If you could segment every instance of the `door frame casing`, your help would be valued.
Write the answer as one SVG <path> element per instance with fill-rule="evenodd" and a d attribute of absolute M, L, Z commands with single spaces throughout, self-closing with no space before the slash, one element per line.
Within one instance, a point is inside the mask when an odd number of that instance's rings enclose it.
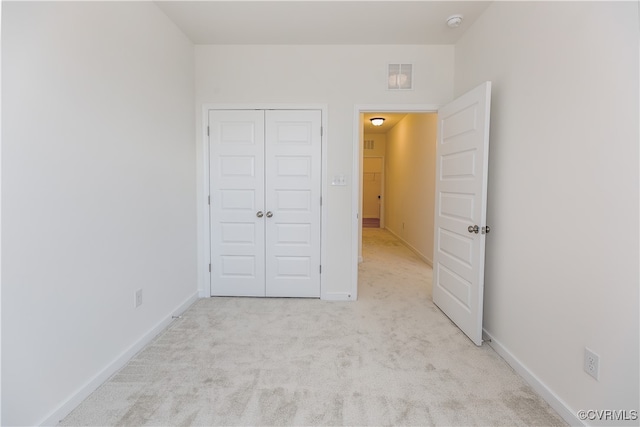
<path fill-rule="evenodd" d="M 328 104 L 262 104 L 226 104 L 204 103 L 202 107 L 202 127 L 201 132 L 202 137 L 200 150 L 196 150 L 196 158 L 197 164 L 201 165 L 203 172 L 200 182 L 201 188 L 200 194 L 197 194 L 199 217 L 197 230 L 198 252 L 198 288 L 200 297 L 211 297 L 211 274 L 209 270 L 211 259 L 210 233 L 211 229 L 209 211 L 210 177 L 208 121 L 209 110 L 316 110 L 321 111 L 321 124 L 322 128 L 321 143 L 321 173 L 320 188 L 322 200 L 327 200 L 325 180 L 327 173 L 326 169 L 328 124 Z M 322 225 L 327 224 L 325 202 L 321 206 L 320 262 L 326 259 L 327 229 Z M 320 274 L 320 299 L 326 299 L 323 283 L 323 275 Z"/>
<path fill-rule="evenodd" d="M 352 256 L 351 263 L 352 267 L 351 274 L 351 300 L 357 300 L 358 290 L 358 266 L 362 259 L 362 202 L 363 184 L 362 173 L 363 151 L 362 143 L 364 134 L 363 129 L 362 114 L 367 113 L 377 113 L 381 112 L 390 113 L 437 113 L 441 105 L 439 104 L 358 104 L 354 106 L 353 146 L 353 164 L 352 168 L 354 177 L 358 177 L 358 185 L 354 184 L 352 188 L 352 234 L 351 238 Z"/>

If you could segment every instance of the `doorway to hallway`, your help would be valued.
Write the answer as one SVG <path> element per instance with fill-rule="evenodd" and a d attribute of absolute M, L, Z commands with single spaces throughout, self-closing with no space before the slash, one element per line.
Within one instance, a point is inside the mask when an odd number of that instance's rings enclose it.
<path fill-rule="evenodd" d="M 433 249 L 433 226 L 435 167 L 435 143 L 437 135 L 437 115 L 432 112 L 380 112 L 363 113 L 361 117 L 362 135 L 360 156 L 361 174 L 360 210 L 362 218 L 359 225 L 361 234 L 363 228 L 384 228 L 430 266 Z M 374 125 L 371 118 L 383 118 L 382 124 Z"/>
<path fill-rule="evenodd" d="M 417 197 L 407 197 L 407 185 L 399 186 L 400 203 L 393 202 L 389 196 L 384 202 L 386 206 L 397 208 L 403 212 L 396 220 L 400 219 L 401 227 L 395 226 L 402 234 L 394 233 L 402 242 L 434 267 L 434 285 L 433 300 L 476 345 L 482 345 L 482 315 L 483 301 L 485 234 L 489 232 L 486 220 L 488 157 L 491 92 L 491 82 L 485 82 L 440 108 L 435 108 L 437 114 L 430 115 L 434 122 L 432 128 L 436 136 L 432 154 L 435 174 L 431 175 L 433 182 L 431 194 L 419 193 Z M 430 234 L 432 246 L 426 248 L 424 253 L 407 241 L 407 236 L 421 235 L 414 228 L 407 233 L 405 218 L 415 217 L 426 218 L 430 214 L 430 226 L 425 231 Z M 387 149 L 387 171 L 398 170 L 417 170 L 407 163 L 421 156 L 410 156 L 395 169 Z M 362 171 L 362 141 L 365 133 L 360 130 L 360 140 L 354 138 L 354 147 L 360 154 L 354 164 L 354 170 Z M 362 249 L 362 218 L 357 214 L 357 226 L 354 230 L 354 237 L 358 236 L 360 253 Z M 368 108 L 356 105 L 355 112 L 361 126 Z M 415 208 L 416 202 L 431 203 L 431 207 L 426 209 Z M 358 267 L 354 268 L 354 281 L 357 289 Z M 361 182 L 357 200 L 361 201 L 363 187 Z M 371 119 L 379 125 L 384 118 Z M 362 202 L 356 212 L 362 213 Z M 400 152 L 407 152 L 400 147 Z"/>

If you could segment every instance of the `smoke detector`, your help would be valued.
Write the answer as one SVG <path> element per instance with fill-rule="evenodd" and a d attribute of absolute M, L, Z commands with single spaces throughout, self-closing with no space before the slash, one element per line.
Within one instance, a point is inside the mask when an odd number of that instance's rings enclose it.
<path fill-rule="evenodd" d="M 463 16 L 459 14 L 457 14 L 451 16 L 447 18 L 446 23 L 449 28 L 456 28 L 460 26 L 463 20 Z"/>

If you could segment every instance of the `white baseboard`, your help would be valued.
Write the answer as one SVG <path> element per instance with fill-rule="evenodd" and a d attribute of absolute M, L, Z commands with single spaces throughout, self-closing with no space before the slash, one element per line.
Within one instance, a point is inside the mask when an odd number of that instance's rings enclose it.
<path fill-rule="evenodd" d="M 321 300 L 330 301 L 353 301 L 354 299 L 351 293 L 345 292 L 328 292 L 321 295 Z"/>
<path fill-rule="evenodd" d="M 211 296 L 210 293 L 210 291 L 203 289 L 199 289 L 198 292 L 198 297 L 201 298 L 207 298 Z"/>
<path fill-rule="evenodd" d="M 503 345 L 493 337 L 490 333 L 483 329 L 484 336 L 492 341 L 488 342 L 489 347 L 490 346 L 545 400 L 570 426 L 585 426 L 587 425 L 576 416 L 576 411 L 573 410 L 533 373 Z"/>
<path fill-rule="evenodd" d="M 146 345 L 150 342 L 173 321 L 172 316 L 180 315 L 198 299 L 198 291 L 189 297 L 175 308 L 136 342 L 123 352 L 114 360 L 92 378 L 83 386 L 74 393 L 62 404 L 39 423 L 40 426 L 55 426 L 102 384 L 118 371 Z"/>
<path fill-rule="evenodd" d="M 388 231 L 395 237 L 404 245 L 413 252 L 422 260 L 426 263 L 431 267 L 433 267 L 433 263 L 431 259 L 428 258 L 418 250 L 410 244 L 400 236 L 392 230 L 388 228 L 385 229 Z"/>

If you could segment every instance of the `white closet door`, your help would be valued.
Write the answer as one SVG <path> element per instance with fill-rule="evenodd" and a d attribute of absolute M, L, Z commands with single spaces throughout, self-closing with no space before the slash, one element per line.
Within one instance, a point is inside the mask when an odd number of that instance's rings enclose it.
<path fill-rule="evenodd" d="M 265 296 L 265 223 L 263 215 L 264 205 L 264 111 L 225 111 L 211 110 L 209 114 L 210 148 L 210 190 L 211 294 L 215 296 Z"/>
<path fill-rule="evenodd" d="M 321 112 L 314 110 L 301 111 L 271 110 L 266 112 L 266 207 L 266 295 L 286 297 L 320 297 L 320 292 L 321 156 Z"/>

